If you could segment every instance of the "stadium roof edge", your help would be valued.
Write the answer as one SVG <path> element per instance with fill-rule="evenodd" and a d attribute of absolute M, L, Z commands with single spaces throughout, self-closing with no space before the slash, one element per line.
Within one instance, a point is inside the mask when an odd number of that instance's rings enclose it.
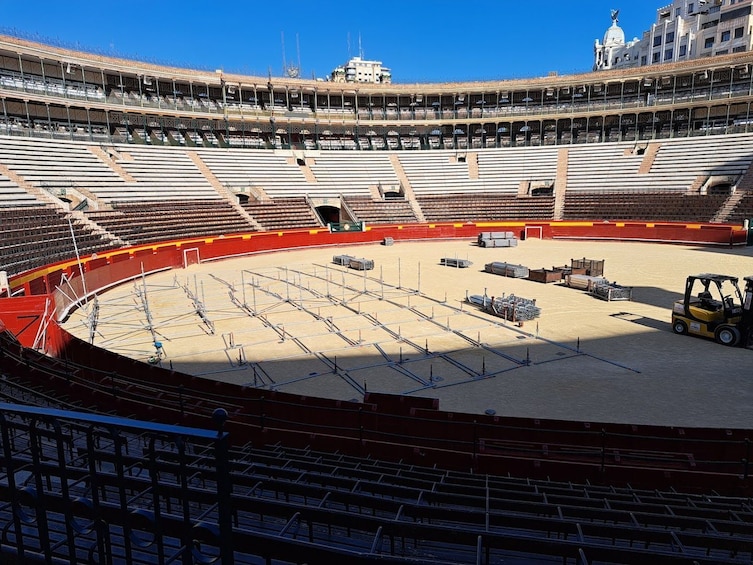
<path fill-rule="evenodd" d="M 76 50 L 0 34 L 0 49 L 45 59 L 49 59 L 111 71 L 135 75 L 155 76 L 167 80 L 171 79 L 197 81 L 207 84 L 218 84 L 222 81 L 235 84 L 272 86 L 283 88 L 350 93 L 371 93 L 420 94 L 464 92 L 469 90 L 496 91 L 517 89 L 576 86 L 586 84 L 640 80 L 647 77 L 655 78 L 669 75 L 684 74 L 720 68 L 728 68 L 753 63 L 753 52 L 744 52 L 690 60 L 684 62 L 653 65 L 626 69 L 537 77 L 493 80 L 434 83 L 391 83 L 387 84 L 341 83 L 298 78 L 251 76 L 234 73 L 227 73 L 222 70 L 206 71 L 163 65 Z"/>

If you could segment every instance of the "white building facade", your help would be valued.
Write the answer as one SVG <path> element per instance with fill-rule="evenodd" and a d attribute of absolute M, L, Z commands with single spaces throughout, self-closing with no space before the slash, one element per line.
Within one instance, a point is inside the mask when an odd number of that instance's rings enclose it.
<path fill-rule="evenodd" d="M 605 34 L 603 42 L 594 41 L 594 70 L 607 70 L 685 61 L 699 58 L 751 50 L 752 27 L 751 8 L 752 0 L 674 0 L 672 4 L 658 9 L 656 19 L 651 28 L 643 32 L 642 37 L 626 42 L 624 32 L 617 24 L 618 11 L 612 10 L 612 24 Z"/>
<path fill-rule="evenodd" d="M 386 84 L 391 83 L 391 73 L 389 68 L 383 66 L 381 61 L 366 60 L 359 57 L 352 57 L 345 65 L 336 67 L 331 74 L 331 81 L 336 82 L 365 83 L 377 83 Z"/>

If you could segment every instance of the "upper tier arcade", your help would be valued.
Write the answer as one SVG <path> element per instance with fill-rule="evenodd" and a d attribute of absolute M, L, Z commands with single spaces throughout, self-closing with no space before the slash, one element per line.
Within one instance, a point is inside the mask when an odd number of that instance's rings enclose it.
<path fill-rule="evenodd" d="M 664 65 L 573 75 L 481 82 L 409 84 L 349 84 L 277 77 L 259 77 L 167 67 L 63 49 L 0 35 L 0 134 L 75 139 L 103 143 L 120 142 L 197 147 L 291 148 L 300 150 L 473 148 L 588 143 L 603 141 L 633 141 L 750 131 L 753 121 L 751 114 L 753 53 L 745 52 Z"/>

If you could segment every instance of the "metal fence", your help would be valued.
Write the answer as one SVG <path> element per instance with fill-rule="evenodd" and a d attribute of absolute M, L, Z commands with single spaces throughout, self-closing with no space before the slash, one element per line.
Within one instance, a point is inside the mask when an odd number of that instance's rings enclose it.
<path fill-rule="evenodd" d="M 220 431 L 213 431 L 133 421 L 121 418 L 10 404 L 0 403 L 0 435 L 2 458 L 0 470 L 0 558 L 5 562 L 28 563 L 189 563 L 219 560 L 225 564 L 233 563 L 227 433 L 221 430 L 223 412 L 216 413 Z"/>

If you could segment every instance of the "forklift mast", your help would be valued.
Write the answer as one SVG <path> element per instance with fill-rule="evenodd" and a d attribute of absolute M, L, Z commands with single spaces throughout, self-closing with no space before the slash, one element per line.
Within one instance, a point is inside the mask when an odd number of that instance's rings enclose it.
<path fill-rule="evenodd" d="M 751 344 L 750 339 L 753 338 L 753 276 L 746 276 L 744 278 L 746 285 L 743 292 L 742 311 L 742 317 L 740 323 L 741 329 L 749 335 L 749 345 Z"/>

